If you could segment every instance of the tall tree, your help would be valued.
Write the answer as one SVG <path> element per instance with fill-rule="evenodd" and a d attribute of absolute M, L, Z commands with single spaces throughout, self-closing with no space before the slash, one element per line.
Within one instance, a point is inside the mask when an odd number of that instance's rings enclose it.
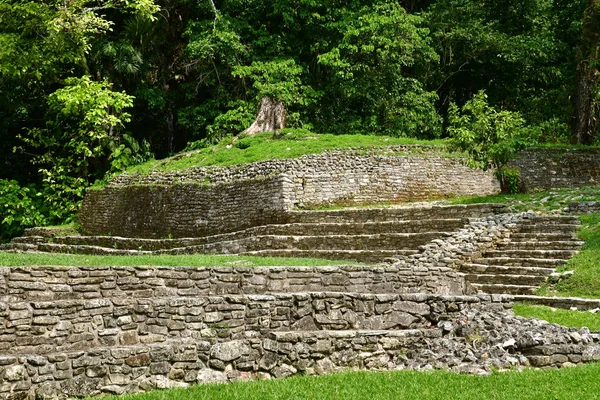
<path fill-rule="evenodd" d="M 599 138 L 600 132 L 600 0 L 587 0 L 583 21 L 579 59 L 577 67 L 577 84 L 574 102 L 573 141 L 582 144 L 590 144 Z"/>

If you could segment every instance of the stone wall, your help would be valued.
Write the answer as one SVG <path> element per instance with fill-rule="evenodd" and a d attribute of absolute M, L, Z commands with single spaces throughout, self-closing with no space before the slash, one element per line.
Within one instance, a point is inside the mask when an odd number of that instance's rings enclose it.
<path fill-rule="evenodd" d="M 7 303 L 25 301 L 49 301 L 120 297 L 144 298 L 165 297 L 189 297 L 228 294 L 262 294 L 272 292 L 292 292 L 323 291 L 373 293 L 428 293 L 452 295 L 469 294 L 472 289 L 465 283 L 460 274 L 448 268 L 414 268 L 391 265 L 371 266 L 346 266 L 306 267 L 79 267 L 45 266 L 0 268 L 0 300 Z"/>
<path fill-rule="evenodd" d="M 252 226 L 279 223 L 286 218 L 285 213 L 295 208 L 319 204 L 357 204 L 387 201 L 398 202 L 462 195 L 485 195 L 499 192 L 499 186 L 492 174 L 467 168 L 460 159 L 443 157 L 437 150 L 412 146 L 390 147 L 385 155 L 373 152 L 365 154 L 359 151 L 335 151 L 288 160 L 272 160 L 231 167 L 191 168 L 183 171 L 167 172 L 155 172 L 145 177 L 124 175 L 117 177 L 105 189 L 88 191 L 79 215 L 79 222 L 86 233 L 150 237 L 192 237 L 229 232 Z"/>
<path fill-rule="evenodd" d="M 212 185 L 193 183 L 181 183 L 169 185 L 135 185 L 120 187 L 110 186 L 104 189 L 88 191 L 78 216 L 83 231 L 106 235 L 137 236 L 158 238 L 177 237 L 195 237 L 234 231 L 258 225 L 282 223 L 289 207 L 285 187 L 285 176 L 270 177 L 251 181 L 225 182 Z"/>
<path fill-rule="evenodd" d="M 422 294 L 386 294 L 314 292 L 304 293 L 261 295 L 240 295 L 156 298 L 139 299 L 123 297 L 72 300 L 0 303 L 0 314 L 5 321 L 0 336 L 0 352 L 4 355 L 44 354 L 85 350 L 110 346 L 129 346 L 143 344 L 161 343 L 170 340 L 211 338 L 218 343 L 253 336 L 263 336 L 275 331 L 369 330 L 426 329 L 436 326 L 443 314 L 444 319 L 456 318 L 461 311 L 480 307 L 480 298 L 465 296 L 438 296 Z"/>
<path fill-rule="evenodd" d="M 600 337 L 584 329 L 578 330 L 513 316 L 506 308 L 510 307 L 509 299 L 499 296 L 366 295 L 319 293 L 289 295 L 220 297 L 192 299 L 113 299 L 4 304 L 1 309 L 6 321 L 1 341 L 5 349 L 0 359 L 0 397 L 8 399 L 60 399 L 107 393 L 122 393 L 156 388 L 183 387 L 193 383 L 220 382 L 261 378 L 280 378 L 299 373 L 311 375 L 351 369 L 376 370 L 403 369 L 426 370 L 441 368 L 458 372 L 489 373 L 493 370 L 534 366 L 541 367 L 571 365 L 600 359 Z M 11 339 L 10 329 L 24 333 Z M 388 330 L 360 329 L 362 325 L 366 328 L 382 327 Z M 22 345 L 10 346 L 12 340 L 20 340 Z M 350 325 L 359 329 L 347 330 Z"/>
<path fill-rule="evenodd" d="M 544 189 L 587 186 L 600 184 L 600 149 L 547 149 L 539 148 L 524 151 L 511 164 L 517 166 L 521 172 L 523 188 L 526 192 L 539 188 Z"/>

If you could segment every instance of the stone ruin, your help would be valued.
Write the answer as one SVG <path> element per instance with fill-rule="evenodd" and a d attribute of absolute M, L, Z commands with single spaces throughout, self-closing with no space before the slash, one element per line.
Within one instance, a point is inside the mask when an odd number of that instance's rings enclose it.
<path fill-rule="evenodd" d="M 577 221 L 570 217 L 545 217 L 529 213 L 504 215 L 500 206 L 427 206 L 407 208 L 319 211 L 283 211 L 261 225 L 232 227 L 215 212 L 210 217 L 218 229 L 210 235 L 134 238 L 92 235 L 59 237 L 42 230 L 32 230 L 27 237 L 15 240 L 6 250 L 65 251 L 110 254 L 182 254 L 204 251 L 278 255 L 344 255 L 372 263 L 317 267 L 126 267 L 36 266 L 0 268 L 0 397 L 7 399 L 56 399 L 180 387 L 199 383 L 278 378 L 299 374 L 315 375 L 347 370 L 421 370 L 444 369 L 462 373 L 486 374 L 492 371 L 528 367 L 559 367 L 600 360 L 600 334 L 515 316 L 512 311 L 513 302 L 523 299 L 579 246 L 572 236 Z M 174 192 L 188 188 L 159 189 L 162 200 L 150 204 L 157 213 Z M 140 232 L 151 231 L 154 222 L 137 221 Z M 206 190 L 222 190 L 223 181 Z M 109 221 L 102 210 L 99 224 Z M 271 214 L 255 214 L 259 219 Z"/>

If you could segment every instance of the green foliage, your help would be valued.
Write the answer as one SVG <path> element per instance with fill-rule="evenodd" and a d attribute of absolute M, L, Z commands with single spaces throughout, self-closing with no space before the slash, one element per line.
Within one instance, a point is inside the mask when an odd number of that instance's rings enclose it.
<path fill-rule="evenodd" d="M 429 138 L 438 137 L 441 131 L 440 119 L 435 110 L 436 94 L 425 90 L 419 81 L 410 76 L 410 68 L 425 66 L 438 61 L 438 57 L 431 46 L 426 29 L 419 27 L 422 22 L 420 17 L 408 14 L 397 2 L 382 1 L 355 10 L 342 9 L 337 12 L 336 19 L 328 24 L 334 35 L 341 37 L 329 50 L 318 55 L 318 63 L 326 70 L 328 79 L 323 86 L 324 95 L 322 103 L 334 105 L 326 110 L 325 118 L 319 122 L 327 124 L 333 132 L 370 132 L 398 136 Z"/>
<path fill-rule="evenodd" d="M 491 104 L 497 107 L 518 110 L 530 124 L 538 125 L 550 120 L 559 119 L 561 123 L 569 124 L 572 116 L 571 98 L 574 92 L 575 72 L 576 65 L 573 61 L 580 41 L 581 19 L 583 12 L 583 2 L 563 0 L 510 0 L 495 2 L 483 2 L 475 0 L 437 0 L 430 3 L 423 14 L 427 26 L 431 31 L 432 42 L 441 59 L 439 67 L 432 70 L 426 77 L 429 87 L 436 89 L 441 99 L 441 111 L 445 115 L 450 103 L 465 104 L 478 90 L 485 90 L 489 96 Z"/>
<path fill-rule="evenodd" d="M 46 224 L 46 219 L 40 211 L 41 194 L 30 187 L 20 187 L 17 181 L 0 179 L 0 241 L 5 240 L 17 235 L 21 234 L 24 228 Z"/>
<path fill-rule="evenodd" d="M 151 0 L 72 0 L 67 1 L 3 0 L 0 4 L 0 179 L 17 179 L 22 186 L 45 183 L 44 194 L 74 204 L 87 183 L 154 155 L 161 159 L 187 147 L 212 145 L 247 128 L 254 119 L 261 96 L 281 98 L 288 110 L 288 126 L 318 133 L 363 133 L 429 139 L 446 136 L 451 103 L 460 108 L 482 89 L 498 126 L 530 126 L 521 133 L 538 143 L 566 143 L 573 114 L 571 99 L 577 94 L 576 73 L 578 51 L 593 49 L 594 29 L 583 29 L 583 18 L 586 1 L 552 0 L 512 0 L 493 2 L 470 0 L 438 0 L 418 1 L 368 0 L 337 2 L 306 0 L 200 1 L 178 0 L 156 2 Z M 99 102 L 109 91 L 128 96 L 127 106 L 119 111 L 101 108 Z M 100 111 L 88 114 L 67 99 L 83 95 L 85 78 L 91 83 L 85 103 Z M 504 137 L 491 151 L 498 160 L 515 145 Z M 57 202 L 52 207 L 67 207 L 68 211 L 57 211 L 55 217 L 70 215 L 76 207 Z M 244 160 L 265 156 L 253 153 L 254 144 L 244 150 Z M 600 90 L 591 94 L 590 110 L 597 110 Z M 597 54 L 589 52 L 589 68 L 597 68 Z M 91 91 L 98 90 L 99 100 L 92 106 Z M 51 157 L 39 164 L 49 143 Z M 91 138 L 105 130 L 110 138 Z M 218 163 L 229 163 L 224 151 Z M 507 114 L 500 110 L 516 110 L 521 115 Z M 24 144 L 17 137 L 27 137 L 30 141 Z M 11 151 L 18 145 L 23 152 Z M 37 169 L 47 170 L 39 176 Z"/>
<path fill-rule="evenodd" d="M 486 92 L 480 91 L 459 110 L 455 104 L 451 104 L 449 114 L 449 124 L 448 131 L 450 138 L 450 149 L 465 152 L 472 167 L 479 168 L 486 170 L 493 168 L 504 183 L 505 178 L 510 181 L 509 187 L 513 190 L 517 184 L 515 172 L 505 168 L 506 164 L 515 156 L 518 151 L 526 147 L 529 143 L 529 136 L 524 128 L 524 121 L 518 112 L 498 111 L 488 105 Z M 505 177 L 505 173 L 509 175 Z"/>
<path fill-rule="evenodd" d="M 516 167 L 512 167 L 504 166 L 496 171 L 496 176 L 500 181 L 503 187 L 505 193 L 515 194 L 520 192 L 521 186 L 521 175 L 520 170 Z"/>
<path fill-rule="evenodd" d="M 209 142 L 216 143 L 228 135 L 234 135 L 242 131 L 251 124 L 255 116 L 255 111 L 256 105 L 247 101 L 239 100 L 228 103 L 230 104 L 230 109 L 223 113 L 215 117 L 214 122 L 206 127 L 206 137 Z"/>
<path fill-rule="evenodd" d="M 259 102 L 263 97 L 268 97 L 282 101 L 288 107 L 298 104 L 307 105 L 314 102 L 313 98 L 314 94 L 310 88 L 303 85 L 300 76 L 303 72 L 301 66 L 297 65 L 293 59 L 277 59 L 267 62 L 254 62 L 248 66 L 236 66 L 233 70 L 232 75 L 237 77 L 248 78 L 252 81 L 252 87 L 255 93 L 254 99 Z"/>
<path fill-rule="evenodd" d="M 47 129 L 36 128 L 21 137 L 30 147 L 41 149 L 42 153 L 34 158 L 34 162 L 40 166 L 39 172 L 42 176 L 44 195 L 53 215 L 49 215 L 52 220 L 64 218 L 68 220 L 73 218 L 86 187 L 94 180 L 102 177 L 104 171 L 97 171 L 93 167 L 105 160 L 109 160 L 111 170 L 118 171 L 128 166 L 134 161 L 134 149 L 141 150 L 131 137 L 122 135 L 123 124 L 129 121 L 130 116 L 124 109 L 133 105 L 133 97 L 124 93 L 114 92 L 108 82 L 94 82 L 87 76 L 80 78 L 69 78 L 65 81 L 66 85 L 49 96 L 48 102 Z"/>

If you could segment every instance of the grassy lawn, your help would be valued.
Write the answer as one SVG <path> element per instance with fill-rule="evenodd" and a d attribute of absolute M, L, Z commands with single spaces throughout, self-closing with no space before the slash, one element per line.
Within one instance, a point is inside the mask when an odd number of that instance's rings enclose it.
<path fill-rule="evenodd" d="M 577 201 L 600 201 L 600 186 L 587 186 L 589 187 L 557 189 L 535 193 L 519 194 L 510 195 L 506 194 L 493 195 L 481 197 L 458 197 L 449 200 L 453 204 L 468 204 L 491 203 L 503 203 L 507 205 L 511 211 L 518 212 L 533 210 L 531 211 L 549 212 L 559 210 L 563 210 L 570 202 Z"/>
<path fill-rule="evenodd" d="M 375 399 L 406 400 L 410 399 L 421 400 L 492 399 L 496 400 L 537 399 L 543 400 L 556 399 L 564 400 L 600 399 L 600 364 L 589 364 L 582 366 L 557 370 L 526 370 L 522 372 L 514 371 L 483 376 L 461 375 L 442 371 L 428 372 L 415 372 L 407 371 L 374 373 L 358 372 L 344 373 L 318 377 L 294 377 L 282 380 L 243 382 L 224 385 L 201 385 L 185 390 L 156 391 L 143 394 L 106 398 L 113 400 L 168 400 L 172 399 L 183 400 L 200 399 L 223 400 L 243 399 L 250 400 L 300 399 L 345 400 L 371 400 Z"/>
<path fill-rule="evenodd" d="M 600 213 L 584 215 L 580 217 L 582 224 L 579 234 L 579 237 L 586 242 L 580 253 L 574 257 L 564 266 L 559 269 L 559 271 L 568 270 L 573 270 L 574 274 L 568 278 L 552 285 L 549 284 L 545 285 L 538 290 L 537 294 L 553 296 L 570 296 L 581 297 L 600 298 Z"/>
<path fill-rule="evenodd" d="M 136 266 L 141 265 L 164 266 L 291 266 L 316 266 L 358 264 L 348 261 L 336 261 L 321 259 L 301 258 L 265 257 L 239 256 L 207 255 L 198 254 L 194 255 L 157 255 L 113 256 L 91 255 L 55 254 L 33 253 L 16 253 L 0 252 L 0 266 L 58 265 L 71 266 Z"/>
<path fill-rule="evenodd" d="M 525 303 L 516 303 L 513 309 L 516 315 L 518 315 L 529 318 L 538 318 L 553 323 L 575 328 L 587 327 L 592 331 L 600 331 L 600 314 L 595 314 L 588 311 L 574 311 L 554 308 L 545 306 L 533 305 Z"/>
<path fill-rule="evenodd" d="M 441 146 L 445 145 L 443 140 L 425 141 L 408 138 L 396 138 L 384 136 L 315 134 L 301 131 L 288 130 L 281 137 L 274 139 L 273 134 L 265 133 L 233 141 L 231 137 L 224 139 L 216 145 L 193 151 L 185 155 L 159 161 L 153 160 L 131 168 L 125 172 L 132 173 L 147 174 L 153 170 L 167 171 L 178 170 L 194 167 L 235 165 L 271 159 L 280 159 L 295 158 L 310 154 L 317 154 L 329 150 L 353 148 L 371 148 L 382 147 L 381 152 L 385 152 L 385 146 L 392 145 L 400 145 L 419 144 Z"/>

